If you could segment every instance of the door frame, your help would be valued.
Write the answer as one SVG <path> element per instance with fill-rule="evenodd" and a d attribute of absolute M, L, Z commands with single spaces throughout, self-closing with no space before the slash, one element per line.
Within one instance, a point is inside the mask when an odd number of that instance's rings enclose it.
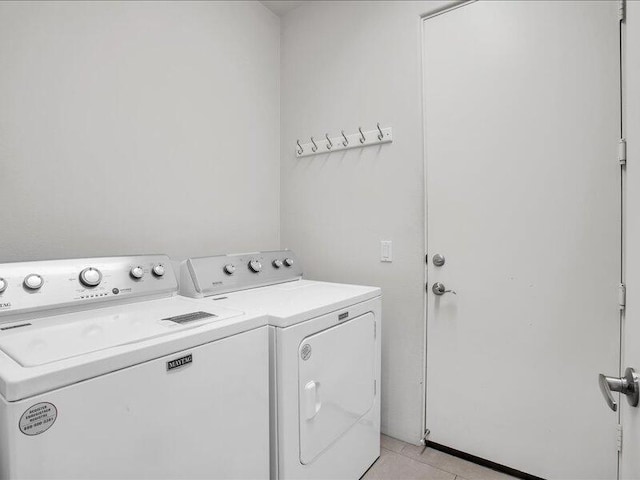
<path fill-rule="evenodd" d="M 625 24 L 626 0 L 618 0 L 620 14 L 618 31 L 619 39 L 619 57 L 618 61 L 619 75 L 619 98 L 620 106 L 619 133 L 620 139 L 626 141 L 626 98 L 625 69 L 625 39 L 626 29 Z M 624 298 L 622 303 L 626 303 L 626 261 L 627 257 L 626 224 L 627 180 L 626 159 L 620 165 L 620 283 Z M 622 376 L 625 369 L 625 360 L 624 355 L 625 337 L 626 305 L 621 305 L 619 329 L 620 341 L 618 376 Z M 621 473 L 622 451 L 621 443 L 618 450 L 617 467 L 617 478 L 620 479 Z M 616 411 L 619 435 L 622 435 L 622 407 Z M 622 400 L 622 395 L 618 393 L 618 406 Z"/>
<path fill-rule="evenodd" d="M 427 337 L 428 333 L 427 329 L 428 289 L 429 282 L 428 273 L 428 259 L 429 255 L 427 214 L 428 214 L 427 179 L 426 134 L 426 108 L 425 77 L 425 52 L 424 31 L 426 27 L 426 21 L 430 19 L 476 2 L 477 0 L 461 0 L 422 15 L 419 20 L 420 24 L 420 50 L 421 94 L 422 116 L 421 120 L 422 136 L 423 180 L 423 200 L 424 244 L 425 248 L 423 266 L 424 270 L 423 281 L 425 287 L 423 291 L 423 363 L 422 367 L 423 377 L 421 408 L 421 434 L 420 443 L 426 446 L 429 433 L 427 426 L 427 416 L 426 412 L 427 406 Z"/>

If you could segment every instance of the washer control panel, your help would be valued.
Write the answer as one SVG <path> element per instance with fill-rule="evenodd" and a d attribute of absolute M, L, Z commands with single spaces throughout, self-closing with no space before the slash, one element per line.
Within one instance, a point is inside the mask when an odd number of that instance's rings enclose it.
<path fill-rule="evenodd" d="M 127 297 L 135 297 L 171 295 L 177 293 L 177 280 L 168 257 L 163 255 L 143 255 L 130 257 L 109 257 L 9 263 L 0 264 L 0 321 L 9 316 L 65 307 L 71 307 L 99 302 L 119 301 Z"/>
<path fill-rule="evenodd" d="M 241 254 L 234 254 L 195 258 L 189 259 L 182 263 L 180 275 L 180 293 L 185 296 L 200 297 L 215 295 L 222 293 L 295 280 L 302 277 L 302 269 L 300 263 L 293 252 L 289 250 L 280 251 L 256 252 Z"/>

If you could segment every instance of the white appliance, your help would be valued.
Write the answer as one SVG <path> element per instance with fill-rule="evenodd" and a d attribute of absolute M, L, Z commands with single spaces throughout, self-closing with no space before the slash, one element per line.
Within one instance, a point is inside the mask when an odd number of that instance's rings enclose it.
<path fill-rule="evenodd" d="M 268 332 L 265 317 L 216 304 L 177 296 L 177 282 L 168 257 L 155 255 L 0 264 L 0 479 L 193 478 L 268 478 L 269 472 Z"/>
<path fill-rule="evenodd" d="M 275 479 L 358 479 L 379 456 L 380 414 L 380 346 L 381 292 L 379 288 L 303 280 L 300 263 L 291 251 L 274 251 L 189 259 L 181 265 L 180 293 L 191 297 L 206 298 L 214 305 L 267 313 L 270 326 L 271 417 L 271 476 Z"/>

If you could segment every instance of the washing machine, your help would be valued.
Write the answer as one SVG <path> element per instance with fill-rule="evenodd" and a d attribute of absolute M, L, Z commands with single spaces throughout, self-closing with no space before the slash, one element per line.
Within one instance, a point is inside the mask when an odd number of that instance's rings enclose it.
<path fill-rule="evenodd" d="M 144 256 L 95 258 L 0 264 L 0 478 L 5 479 L 177 479 L 269 478 L 269 407 L 268 332 L 265 316 L 177 295 L 177 279 L 167 256 Z"/>
<path fill-rule="evenodd" d="M 206 299 L 212 304 L 245 311 L 267 313 L 270 333 L 271 425 L 271 478 L 276 479 L 359 479 L 378 457 L 380 450 L 380 360 L 381 292 L 379 288 L 304 280 L 301 263 L 291 250 L 192 258 L 182 263 L 180 277 L 180 293 L 185 296 Z"/>

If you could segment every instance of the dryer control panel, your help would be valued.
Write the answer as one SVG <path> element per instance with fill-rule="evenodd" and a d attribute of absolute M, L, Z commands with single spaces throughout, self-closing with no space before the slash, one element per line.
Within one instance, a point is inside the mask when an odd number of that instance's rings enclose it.
<path fill-rule="evenodd" d="M 8 263 L 0 264 L 0 322 L 13 320 L 16 315 L 37 312 L 41 315 L 47 310 L 78 307 L 82 309 L 89 307 L 96 303 L 121 302 L 130 298 L 167 296 L 177 294 L 177 280 L 168 257 L 164 255 L 141 255 L 139 256 L 88 258 Z"/>
<path fill-rule="evenodd" d="M 277 251 L 257 252 L 238 254 L 232 254 L 189 259 L 181 264 L 180 281 L 180 295 L 199 298 L 234 291 L 296 280 L 302 278 L 302 267 L 299 260 L 291 250 L 281 250 Z"/>

